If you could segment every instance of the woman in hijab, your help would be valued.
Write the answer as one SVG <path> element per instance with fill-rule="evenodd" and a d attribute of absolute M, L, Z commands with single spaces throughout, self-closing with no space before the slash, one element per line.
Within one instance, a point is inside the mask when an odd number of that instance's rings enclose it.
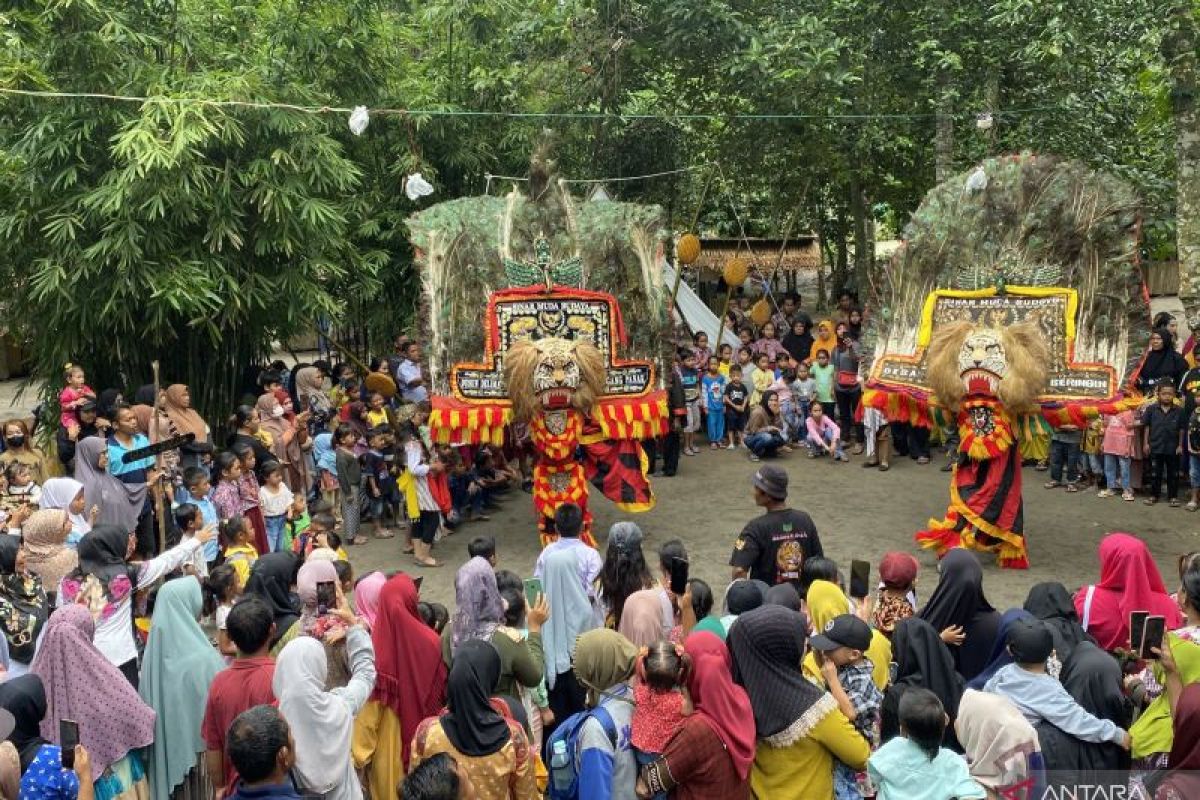
<path fill-rule="evenodd" d="M 809 632 L 813 634 L 823 631 L 836 617 L 850 613 L 850 600 L 835 583 L 824 580 L 815 580 L 810 585 L 806 598 L 807 609 L 810 621 Z M 872 680 L 881 691 L 887 687 L 892 656 L 892 644 L 880 631 L 873 629 L 871 645 L 864 654 L 872 663 Z M 815 684 L 824 685 L 824 679 L 813 654 L 809 653 L 804 660 L 804 672 Z"/>
<path fill-rule="evenodd" d="M 627 735 L 613 737 L 613 733 L 630 729 L 634 709 L 632 688 L 628 682 L 633 675 L 638 649 L 618 632 L 608 629 L 595 629 L 581 635 L 576 644 L 574 670 L 579 683 L 587 690 L 586 705 L 596 709 L 581 726 L 577 753 L 573 754 L 577 764 L 581 764 L 579 775 L 580 785 L 589 786 L 589 797 L 634 798 L 637 776 L 636 758 Z"/>
<path fill-rule="evenodd" d="M 1061 667 L 1071 656 L 1073 649 L 1079 644 L 1093 641 L 1080 624 L 1070 593 L 1060 582 L 1042 582 L 1032 587 L 1024 603 L 1024 609 L 1037 618 L 1042 620 L 1050 630 L 1055 642 L 1055 650 L 1048 667 L 1051 674 L 1057 676 Z"/>
<path fill-rule="evenodd" d="M 450 624 L 443 630 L 441 638 L 442 657 L 447 667 L 451 667 L 454 655 L 464 642 L 476 639 L 491 643 L 500 654 L 502 665 L 496 695 L 518 697 L 517 684 L 531 688 L 540 685 L 544 670 L 544 660 L 541 627 L 546 618 L 538 607 L 530 608 L 528 618 L 529 636 L 519 641 L 498 630 L 505 622 L 505 604 L 498 588 L 494 570 L 489 561 L 478 556 L 471 559 L 458 570 L 455 580 L 456 608 Z"/>
<path fill-rule="evenodd" d="M 954 659 L 955 668 L 965 680 L 970 680 L 980 673 L 988 664 L 999 627 L 1000 615 L 987 600 L 984 593 L 982 570 L 977 558 L 970 550 L 955 548 L 948 551 L 939 564 L 939 583 L 918 616 L 928 622 L 946 640 Z"/>
<path fill-rule="evenodd" d="M 38 506 L 44 510 L 58 509 L 68 512 L 71 528 L 65 544 L 72 548 L 76 547 L 81 537 L 90 531 L 93 523 L 92 519 L 84 515 L 86 507 L 85 488 L 82 483 L 72 478 L 61 477 L 49 479 L 43 487 Z M 90 516 L 98 516 L 99 508 L 94 506 Z"/>
<path fill-rule="evenodd" d="M 134 687 L 138 686 L 138 649 L 134 637 L 131 617 L 133 596 L 139 589 L 152 585 L 165 575 L 191 562 L 194 557 L 216 533 L 210 529 L 204 529 L 159 556 L 136 565 L 126 563 L 135 546 L 134 534 L 113 525 L 99 525 L 81 539 L 77 551 L 80 565 L 63 579 L 58 596 L 59 605 L 78 603 L 88 608 L 95 623 L 94 645 L 110 663 L 118 667 Z"/>
<path fill-rule="evenodd" d="M 626 598 L 638 590 L 654 588 L 654 582 L 646 562 L 642 548 L 643 532 L 634 522 L 623 521 L 615 524 L 610 528 L 604 562 L 599 577 L 602 599 L 607 612 L 605 624 L 615 629 L 620 620 Z"/>
<path fill-rule="evenodd" d="M 1177 387 L 1181 378 L 1188 368 L 1185 359 L 1176 350 L 1171 332 L 1164 326 L 1151 331 L 1149 342 L 1149 348 L 1136 375 L 1135 386 L 1144 394 L 1150 394 L 1159 381 L 1166 381 Z"/>
<path fill-rule="evenodd" d="M 1182 621 L 1175 599 L 1168 595 L 1161 575 L 1145 543 L 1131 534 L 1118 532 L 1106 535 L 1099 545 L 1100 583 L 1082 587 L 1074 597 L 1074 606 L 1081 619 L 1083 628 L 1105 650 L 1112 651 L 1129 647 L 1129 614 L 1136 610 L 1166 617 L 1167 630 L 1178 628 Z"/>
<path fill-rule="evenodd" d="M 472 639 L 456 648 L 447 683 L 447 712 L 428 718 L 418 728 L 412 742 L 410 770 L 437 753 L 446 753 L 452 756 L 460 769 L 466 772 L 480 800 L 536 800 L 540 797 L 535 780 L 534 756 L 525 733 L 520 724 L 498 713 L 491 702 L 500 673 L 501 659 L 495 648 L 484 640 Z"/>
<path fill-rule="evenodd" d="M 299 604 L 292 594 L 291 589 L 296 582 L 301 561 L 295 554 L 287 552 L 268 553 L 259 558 L 251 568 L 250 576 L 243 589 L 243 594 L 253 594 L 262 598 L 272 609 L 276 628 L 271 644 L 275 656 L 286 642 L 290 642 L 294 635 L 289 636 L 300 617 Z"/>
<path fill-rule="evenodd" d="M 273 686 L 280 712 L 289 723 L 294 741 L 295 764 L 293 771 L 301 790 L 319 795 L 325 800 L 360 800 L 363 795 L 351 755 L 356 714 L 362 710 L 373 690 L 376 677 L 374 652 L 370 636 L 344 602 L 338 609 L 348 629 L 346 637 L 352 677 L 346 687 L 326 691 L 327 667 L 324 649 L 318 641 L 309 637 L 299 637 L 286 646 L 277 658 Z M 405 676 L 406 680 L 424 682 L 426 677 L 414 675 Z"/>
<path fill-rule="evenodd" d="M 135 531 L 146 501 L 146 484 L 131 484 L 123 482 L 108 471 L 109 455 L 106 441 L 98 437 L 89 437 L 79 441 L 76 448 L 75 479 L 84 487 L 85 505 L 88 509 L 95 507 L 99 509 L 93 524 L 114 525 L 127 532 Z"/>
<path fill-rule="evenodd" d="M 1174 730 L 1174 739 L 1167 762 L 1168 774 L 1158 783 L 1154 796 L 1155 800 L 1192 800 L 1200 795 L 1200 684 L 1192 683 L 1183 688 L 1172 710 Z"/>
<path fill-rule="evenodd" d="M 154 741 L 156 714 L 139 696 L 114 666 L 97 651 L 92 642 L 94 622 L 84 606 L 72 604 L 58 609 L 48 622 L 43 643 L 30 669 L 41 679 L 46 690 L 48 712 L 41 725 L 41 734 L 51 743 L 59 739 L 58 720 L 69 719 L 78 722 L 80 741 L 89 751 L 91 768 L 97 794 L 99 798 L 149 797 L 149 790 L 144 763 L 139 749 L 151 745 Z"/>
<path fill-rule="evenodd" d="M 373 629 L 378 612 L 381 592 L 388 580 L 386 575 L 378 570 L 361 577 L 355 584 L 354 597 L 354 606 L 357 614 L 369 631 Z"/>
<path fill-rule="evenodd" d="M 1091 642 L 1084 642 L 1073 649 L 1071 657 L 1062 665 L 1061 680 L 1063 686 L 1083 709 L 1099 719 L 1110 720 L 1122 729 L 1128 729 L 1133 717 L 1132 704 L 1123 689 L 1123 674 L 1118 661 Z M 1129 771 L 1131 764 L 1129 752 L 1115 743 L 1090 743 L 1066 734 L 1054 726 L 1043 722 L 1037 728 L 1047 769 L 1061 774 L 1055 778 L 1065 786 L 1104 782 L 1096 773 L 1107 771 Z"/>
<path fill-rule="evenodd" d="M 1009 609 L 1002 614 L 999 626 L 987 666 L 977 675 L 967 682 L 967 688 L 982 691 L 985 684 L 1003 666 L 1013 663 L 1013 659 L 1008 650 L 1007 638 L 1009 630 L 1016 620 L 1027 619 L 1033 619 L 1033 615 L 1023 609 Z"/>
<path fill-rule="evenodd" d="M 198 623 L 203 603 L 200 583 L 195 577 L 189 576 L 164 583 L 158 590 L 143 665 L 139 694 L 148 706 L 156 712 L 153 747 L 150 751 L 148 772 L 154 798 L 170 798 L 179 790 L 182 796 L 196 796 L 207 790 L 207 773 L 200 760 L 206 748 L 200 731 L 210 683 L 224 664 Z"/>
<path fill-rule="evenodd" d="M 336 568 L 331 560 L 315 559 L 310 556 L 298 569 L 296 580 L 297 596 L 300 602 L 300 616 L 296 623 L 289 625 L 288 630 L 272 645 L 278 652 L 297 636 L 307 636 L 318 639 L 325 646 L 328 668 L 326 690 L 345 686 L 349 679 L 349 666 L 345 644 L 345 624 L 334 608 L 321 609 L 318 599 L 318 586 L 323 583 L 334 584 L 336 594 L 341 592 Z"/>
<path fill-rule="evenodd" d="M 179 470 L 194 466 L 202 466 L 201 462 L 203 454 L 212 452 L 209 426 L 192 406 L 189 387 L 183 384 L 172 384 L 166 388 L 163 399 L 161 420 L 167 428 L 166 432 L 173 436 L 191 434 L 196 437 L 193 441 L 179 449 Z"/>
<path fill-rule="evenodd" d="M 963 751 L 955 735 L 954 723 L 957 717 L 960 700 L 965 688 L 962 676 L 956 672 L 951 654 L 933 626 L 920 617 L 912 617 L 898 623 L 892 639 L 896 673 L 891 685 L 885 693 L 881 711 L 880 741 L 885 742 L 900 734 L 899 725 L 899 704 L 904 692 L 911 687 L 925 688 L 937 695 L 950 719 L 943 738 L 943 745 L 957 752 Z"/>
<path fill-rule="evenodd" d="M 247 446 L 254 452 L 256 465 L 262 465 L 275 458 L 272 451 L 265 441 L 271 441 L 271 437 L 260 430 L 259 418 L 254 406 L 242 405 L 237 408 L 227 424 L 233 430 L 226 440 L 226 449 L 231 449 L 240 444 Z"/>
<path fill-rule="evenodd" d="M 0 685 L 0 707 L 11 714 L 16 724 L 8 738 L 18 753 L 21 773 L 19 798 L 76 798 L 80 790 L 80 781 L 74 772 L 62 767 L 61 749 L 41 737 L 41 727 L 47 708 L 45 692 L 41 679 L 35 675 L 24 675 Z"/>
<path fill-rule="evenodd" d="M 791 326 L 791 330 L 782 338 L 782 344 L 794 360 L 798 363 L 807 361 L 810 357 L 814 340 L 809 330 L 811 326 L 811 320 L 807 315 L 799 314 Z"/>
<path fill-rule="evenodd" d="M 751 788 L 755 797 L 833 797 L 833 762 L 835 758 L 857 770 L 865 769 L 870 747 L 839 709 L 833 697 L 808 681 L 800 670 L 806 642 L 806 628 L 803 616 L 781 606 L 765 605 L 741 615 L 729 631 L 728 644 L 732 659 L 734 680 L 745 688 L 752 708 L 758 744 L 750 774 Z"/>
<path fill-rule="evenodd" d="M 35 655 L 43 627 L 49 614 L 47 597 L 41 579 L 27 570 L 26 556 L 19 537 L 0 534 L 0 626 L 7 644 L 9 658 L 8 673 L 9 678 L 26 674 Z"/>
<path fill-rule="evenodd" d="M 544 671 L 550 707 L 557 721 L 561 721 L 584 708 L 585 694 L 571 667 L 578 636 L 598 626 L 597 613 L 579 576 L 579 557 L 575 548 L 547 548 L 542 555 L 542 579 L 544 595 L 553 612 L 546 622 L 543 633 Z"/>
<path fill-rule="evenodd" d="M 35 447 L 28 425 L 21 419 L 12 419 L 3 423 L 3 431 L 5 450 L 0 455 L 0 469 L 6 468 L 10 464 L 16 462 L 28 466 L 33 483 L 41 487 L 49 476 L 46 457 L 42 451 Z"/>
<path fill-rule="evenodd" d="M 440 709 L 445 699 L 447 670 L 442 660 L 437 634 L 421 618 L 417 610 L 418 590 L 410 575 L 399 573 L 387 581 L 380 593 L 377 620 L 370 631 L 376 658 L 376 681 L 370 699 L 355 720 L 353 739 L 354 767 L 365 771 L 371 797 L 388 797 L 406 773 L 409 765 L 409 749 L 418 725 Z M 412 676 L 422 676 L 418 682 Z"/>
<path fill-rule="evenodd" d="M 639 647 L 647 647 L 666 638 L 663 622 L 661 592 L 657 589 L 642 589 L 629 596 L 624 604 L 618 631 L 635 645 Z"/>
<path fill-rule="evenodd" d="M 751 460 L 775 457 L 779 451 L 791 452 L 785 434 L 787 427 L 782 415 L 779 398 L 775 390 L 767 390 L 762 392 L 759 404 L 752 409 L 745 428 L 745 444 L 751 451 Z"/>
<path fill-rule="evenodd" d="M 37 510 L 26 520 L 22 528 L 22 537 L 24 541 L 25 561 L 28 570 L 39 577 L 52 603 L 62 579 L 78 567 L 78 557 L 76 551 L 66 546 L 66 540 L 72 528 L 68 512 L 60 510 Z"/>
<path fill-rule="evenodd" d="M 1010 797 L 1042 797 L 1040 786 L 1044 785 L 1045 773 L 1037 732 L 1012 703 L 1001 695 L 967 689 L 962 696 L 955 728 L 958 739 L 963 745 L 971 777 L 986 790 L 988 800 L 999 800 Z"/>
<path fill-rule="evenodd" d="M 838 343 L 835 333 L 834 323 L 827 319 L 818 323 L 815 337 L 807 358 L 810 363 L 816 363 L 818 351 L 824 350 L 828 353 L 831 359 Z"/>
<path fill-rule="evenodd" d="M 749 775 L 755 752 L 755 730 L 751 703 L 744 689 L 732 682 L 730 650 L 713 633 L 697 632 L 687 638 L 683 647 L 693 663 L 686 683 L 695 712 L 684 719 L 682 727 L 669 741 L 661 756 L 641 770 L 638 788 L 647 788 L 638 796 L 668 792 L 676 800 L 704 800 L 708 798 L 727 798 L 731 800 L 749 800 Z"/>
<path fill-rule="evenodd" d="M 159 403 L 161 396 L 156 396 L 156 388 L 154 384 L 141 385 L 135 392 L 132 403 L 130 407 L 137 421 L 139 432 L 157 442 L 157 426 L 151 426 L 152 418 Z"/>
<path fill-rule="evenodd" d="M 306 494 L 310 486 L 308 468 L 304 450 L 308 437 L 306 424 L 309 414 L 305 411 L 293 421 L 286 420 L 286 410 L 271 391 L 260 396 L 255 407 L 258 415 L 260 428 L 271 436 L 272 444 L 271 449 L 273 458 L 283 466 L 285 482 L 291 491 L 298 494 Z"/>
<path fill-rule="evenodd" d="M 328 366 L 320 363 L 300 368 L 294 372 L 295 390 L 300 410 L 308 410 L 316 414 L 329 414 L 332 407 L 325 382 L 326 374 L 329 370 Z"/>

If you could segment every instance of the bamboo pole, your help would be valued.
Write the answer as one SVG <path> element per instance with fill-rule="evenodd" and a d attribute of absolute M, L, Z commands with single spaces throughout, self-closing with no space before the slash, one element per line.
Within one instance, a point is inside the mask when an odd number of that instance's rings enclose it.
<path fill-rule="evenodd" d="M 157 515 L 158 541 L 158 553 L 163 554 L 166 549 L 166 532 L 167 524 L 164 499 L 162 473 L 162 453 L 155 454 L 155 470 L 159 475 L 156 486 L 151 487 L 155 494 L 155 503 Z M 159 407 L 160 385 L 160 361 L 156 359 L 151 362 L 153 378 L 154 395 L 151 419 L 151 426 L 157 429 Z"/>
<path fill-rule="evenodd" d="M 699 216 L 715 173 L 716 169 L 710 169 L 699 200 L 690 226 L 686 232 L 694 232 L 698 223 Z M 676 273 L 672 289 L 670 309 L 672 313 L 674 312 L 676 300 L 681 281 L 683 266 L 676 261 L 674 265 Z"/>

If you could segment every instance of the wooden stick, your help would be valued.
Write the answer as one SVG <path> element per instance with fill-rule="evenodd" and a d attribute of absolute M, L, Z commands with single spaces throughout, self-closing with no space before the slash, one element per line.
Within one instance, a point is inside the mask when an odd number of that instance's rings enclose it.
<path fill-rule="evenodd" d="M 720 353 L 721 339 L 725 325 L 725 322 L 731 302 L 733 291 L 733 286 L 727 286 L 727 294 L 721 316 L 719 318 L 719 323 L 715 340 L 713 346 L 716 352 Z M 734 359 L 736 363 L 736 352 Z"/>
<path fill-rule="evenodd" d="M 699 236 L 696 228 L 701 211 L 710 185 L 715 174 L 715 170 L 710 169 L 694 214 L 691 225 L 685 233 L 694 233 Z M 672 313 L 674 312 L 676 300 L 681 281 L 682 272 L 684 265 L 675 260 L 674 265 L 676 270 L 676 274 L 671 294 L 671 301 L 670 308 Z"/>
<path fill-rule="evenodd" d="M 167 523 L 166 519 L 162 477 L 162 454 L 155 454 L 155 471 L 159 473 L 159 479 L 156 486 L 151 488 L 155 490 L 155 503 L 158 522 L 158 553 L 162 554 L 166 548 L 166 537 Z M 160 362 L 156 359 L 151 362 L 153 376 L 154 396 L 152 403 L 152 412 L 150 424 L 155 430 L 158 422 L 158 408 L 160 389 Z"/>

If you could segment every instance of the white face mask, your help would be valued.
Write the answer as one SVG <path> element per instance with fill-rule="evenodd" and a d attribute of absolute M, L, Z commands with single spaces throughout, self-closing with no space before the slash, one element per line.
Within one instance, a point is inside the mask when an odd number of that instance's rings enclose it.
<path fill-rule="evenodd" d="M 285 413 L 285 409 L 281 406 L 276 406 L 272 412 L 272 416 L 276 418 L 283 417 Z"/>

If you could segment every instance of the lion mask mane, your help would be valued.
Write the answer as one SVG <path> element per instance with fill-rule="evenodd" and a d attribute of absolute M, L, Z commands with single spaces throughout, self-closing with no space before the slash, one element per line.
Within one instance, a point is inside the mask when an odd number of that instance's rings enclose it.
<path fill-rule="evenodd" d="M 605 390 L 605 359 L 599 349 L 589 342 L 555 338 L 520 340 L 510 345 L 505 356 L 504 367 L 506 385 L 512 404 L 514 419 L 525 422 L 549 409 L 572 407 L 589 416 L 595 403 Z"/>
<path fill-rule="evenodd" d="M 968 392 L 968 379 L 974 387 L 991 384 L 992 392 L 1012 413 L 1023 413 L 1035 410 L 1038 396 L 1045 390 L 1048 380 L 1049 350 L 1037 327 L 1030 323 L 1020 323 L 1000 329 L 982 327 L 970 322 L 963 321 L 941 326 L 935 331 L 928 346 L 927 381 L 938 401 L 955 412 Z"/>

